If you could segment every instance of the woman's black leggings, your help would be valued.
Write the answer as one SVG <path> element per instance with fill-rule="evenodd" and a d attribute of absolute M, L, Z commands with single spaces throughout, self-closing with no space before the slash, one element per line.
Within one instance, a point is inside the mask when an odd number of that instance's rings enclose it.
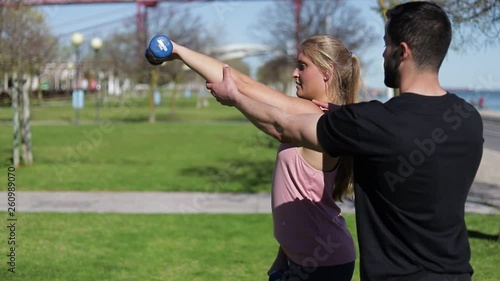
<path fill-rule="evenodd" d="M 289 261 L 290 271 L 288 276 L 287 281 L 351 281 L 353 274 L 355 266 L 355 262 L 332 266 L 316 267 L 310 267 L 299 265 L 290 260 Z"/>

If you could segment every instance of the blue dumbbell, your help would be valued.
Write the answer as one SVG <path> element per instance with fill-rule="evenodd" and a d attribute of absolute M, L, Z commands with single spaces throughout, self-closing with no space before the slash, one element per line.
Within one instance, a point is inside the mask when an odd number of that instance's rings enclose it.
<path fill-rule="evenodd" d="M 172 54 L 173 48 L 172 42 L 167 36 L 163 35 L 155 35 L 150 41 L 146 50 L 145 55 L 146 59 L 153 65 L 159 65 L 166 61 L 168 57 Z"/>

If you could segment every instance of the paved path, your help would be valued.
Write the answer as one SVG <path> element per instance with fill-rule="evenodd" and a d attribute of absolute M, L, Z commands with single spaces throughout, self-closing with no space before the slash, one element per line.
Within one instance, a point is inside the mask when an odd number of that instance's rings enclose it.
<path fill-rule="evenodd" d="M 16 192 L 15 198 L 16 212 L 64 212 L 71 213 L 76 212 L 89 213 L 132 213 L 136 214 L 167 213 L 237 213 L 241 214 L 248 213 L 271 213 L 270 203 L 270 194 L 243 194 L 175 192 Z M 481 184 L 474 184 L 466 206 L 466 213 L 495 214 L 500 214 L 500 187 Z M 344 213 L 354 213 L 354 206 L 352 201 L 347 201 L 339 204 Z M 0 209 L 7 211 L 8 198 L 6 192 L 1 192 L 0 197 Z M 484 199 L 494 197 L 496 201 L 489 201 Z"/>
<path fill-rule="evenodd" d="M 500 121 L 500 111 L 495 111 L 484 109 L 483 110 L 479 110 L 479 112 L 484 120 L 495 121 Z"/>

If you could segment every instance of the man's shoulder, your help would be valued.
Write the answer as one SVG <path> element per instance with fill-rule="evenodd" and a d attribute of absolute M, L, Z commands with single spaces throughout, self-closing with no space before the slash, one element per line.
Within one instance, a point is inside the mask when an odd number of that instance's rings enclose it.
<path fill-rule="evenodd" d="M 385 103 L 382 102 L 378 100 L 372 100 L 370 101 L 366 101 L 345 105 L 341 106 L 340 108 L 354 113 L 363 114 L 368 114 L 382 111 L 387 110 Z"/>
<path fill-rule="evenodd" d="M 473 116 L 472 120 L 476 119 L 482 121 L 481 115 L 480 114 L 476 107 L 474 106 L 464 99 L 451 92 L 447 92 L 454 106 L 459 106 L 459 108 L 455 107 L 453 109 L 454 112 L 465 112 L 465 114 Z"/>
<path fill-rule="evenodd" d="M 390 109 L 387 108 L 383 102 L 376 100 L 366 101 L 341 106 L 334 110 L 330 112 L 324 116 L 323 121 L 330 120 L 329 123 L 338 124 L 335 126 L 345 126 L 350 127 L 356 124 L 359 126 L 362 124 L 382 123 L 386 123 L 388 119 L 390 119 L 392 114 Z"/>

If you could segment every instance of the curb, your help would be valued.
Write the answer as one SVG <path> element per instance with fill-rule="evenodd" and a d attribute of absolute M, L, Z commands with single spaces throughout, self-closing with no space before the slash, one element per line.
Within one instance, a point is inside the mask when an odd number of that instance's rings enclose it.
<path fill-rule="evenodd" d="M 270 193 L 254 194 L 212 193 L 186 192 L 76 192 L 72 191 L 60 192 L 37 192 L 23 191 L 16 193 L 16 203 L 20 205 L 19 212 L 34 213 L 42 212 L 73 213 L 107 213 L 130 214 L 198 214 L 202 213 L 209 214 L 271 214 L 271 197 Z M 500 214 L 500 208 L 494 205 L 496 201 L 485 202 L 484 197 L 489 194 L 478 192 L 473 196 L 469 197 L 465 206 L 465 213 L 488 214 Z M 346 200 L 338 204 L 344 214 L 355 214 L 354 201 Z M 0 208 L 7 211 L 7 194 L 3 191 L 0 195 Z"/>

